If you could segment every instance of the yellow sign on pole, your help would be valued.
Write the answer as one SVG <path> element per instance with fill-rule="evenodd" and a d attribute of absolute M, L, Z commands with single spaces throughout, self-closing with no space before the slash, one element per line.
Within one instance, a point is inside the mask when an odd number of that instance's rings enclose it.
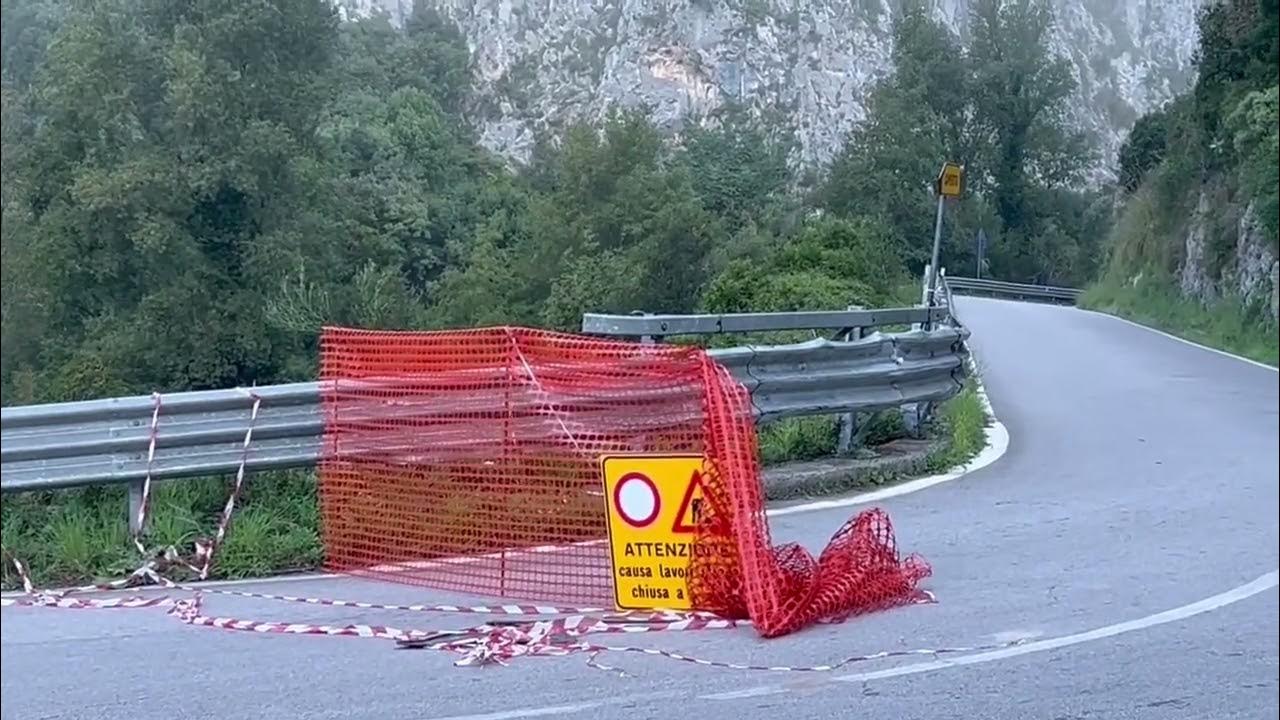
<path fill-rule="evenodd" d="M 956 198 L 960 196 L 962 184 L 962 169 L 958 164 L 951 162 L 945 162 L 937 179 L 938 194 L 944 197 Z"/>
<path fill-rule="evenodd" d="M 601 463 L 606 501 L 616 605 L 621 609 L 692 609 L 687 582 L 688 565 L 693 555 L 696 529 L 702 508 L 704 457 L 696 455 L 614 455 L 603 457 Z"/>

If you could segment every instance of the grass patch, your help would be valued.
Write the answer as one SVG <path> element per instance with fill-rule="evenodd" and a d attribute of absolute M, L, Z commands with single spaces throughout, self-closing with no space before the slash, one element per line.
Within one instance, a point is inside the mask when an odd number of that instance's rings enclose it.
<path fill-rule="evenodd" d="M 864 442 L 853 456 L 839 461 L 795 464 L 766 462 L 769 479 L 766 496 L 772 501 L 817 497 L 873 489 L 963 465 L 978 455 L 986 446 L 986 430 L 991 421 L 979 394 L 977 382 L 974 378 L 968 381 L 960 393 L 936 407 L 925 429 L 925 436 L 917 440 L 902 442 L 906 437 L 900 412 L 893 409 L 863 420 Z M 799 430 L 779 427 L 771 433 L 761 432 L 762 460 L 769 461 L 772 444 L 765 441 L 800 436 Z M 829 458 L 829 454 L 805 459 Z"/>
<path fill-rule="evenodd" d="M 5 551 L 24 562 L 38 587 L 54 587 L 114 579 L 136 568 L 142 561 L 127 535 L 126 492 L 122 487 L 100 487 L 51 493 L 24 493 L 6 497 L 0 512 L 0 527 Z M 322 557 L 314 474 L 308 471 L 279 471 L 250 477 L 224 543 L 217 556 L 211 574 L 215 578 L 239 578 L 317 567 Z M 188 554 L 196 537 L 211 537 L 231 486 L 228 478 L 201 478 L 157 483 L 153 491 L 152 508 L 145 545 L 158 549 L 171 545 Z M 6 557 L 2 580 L 4 589 L 20 588 L 20 581 Z"/>
<path fill-rule="evenodd" d="M 765 466 L 790 461 L 810 460 L 834 454 L 837 448 L 838 434 L 838 422 L 835 416 L 791 418 L 763 426 L 758 431 L 758 443 L 761 461 Z"/>
<path fill-rule="evenodd" d="M 985 430 L 990 420 L 978 394 L 976 381 L 970 380 L 959 394 L 942 404 L 937 413 L 938 434 L 944 439 L 930 455 L 926 464 L 931 472 L 942 471 L 970 461 L 980 453 L 986 444 Z"/>
<path fill-rule="evenodd" d="M 839 418 L 835 416 L 816 416 L 784 419 L 761 427 L 758 432 L 758 443 L 761 463 L 766 466 L 799 461 L 812 460 L 837 454 L 839 435 Z M 858 418 L 858 432 L 854 449 L 873 447 L 905 436 L 905 427 L 899 410 L 892 409 L 866 414 L 860 414 Z"/>
<path fill-rule="evenodd" d="M 1078 303 L 1083 307 L 1109 313 L 1147 325 L 1198 343 L 1224 350 L 1275 366 L 1280 360 L 1280 337 L 1277 333 L 1277 327 L 1262 308 L 1250 307 L 1235 299 L 1227 298 L 1207 306 L 1197 301 L 1183 297 L 1169 280 L 1160 277 L 1141 276 L 1137 282 L 1125 282 L 1109 278 L 1087 289 Z"/>

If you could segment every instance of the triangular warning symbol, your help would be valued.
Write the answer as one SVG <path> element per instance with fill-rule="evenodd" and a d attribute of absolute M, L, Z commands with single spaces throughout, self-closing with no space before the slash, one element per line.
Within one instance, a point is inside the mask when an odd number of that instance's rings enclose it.
<path fill-rule="evenodd" d="M 672 529 L 672 533 L 691 533 L 696 532 L 697 524 L 700 518 L 705 489 L 702 483 L 702 474 L 700 470 L 693 470 L 675 517 Z"/>

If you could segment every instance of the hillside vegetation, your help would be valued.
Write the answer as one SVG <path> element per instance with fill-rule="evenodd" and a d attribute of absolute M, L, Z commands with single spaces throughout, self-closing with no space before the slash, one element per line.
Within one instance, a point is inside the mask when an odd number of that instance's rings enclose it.
<path fill-rule="evenodd" d="M 967 50 L 911 2 L 895 19 L 895 73 L 875 88 L 871 115 L 832 166 L 814 174 L 787 165 L 791 134 L 730 107 L 677 137 L 663 135 L 638 112 L 614 112 L 607 122 L 542 139 L 529 165 L 511 169 L 479 147 L 465 118 L 472 61 L 457 30 L 424 5 L 399 30 L 380 17 L 341 22 L 328 0 L 174 3 L 155 0 L 3 0 L 3 219 L 1 391 L 6 405 L 304 380 L 315 377 L 318 328 L 327 323 L 389 329 L 516 324 L 575 330 L 583 312 L 793 310 L 907 304 L 918 300 L 918 281 L 931 241 L 933 198 L 929 183 L 945 158 L 966 163 L 969 187 L 948 220 L 948 263 L 972 263 L 971 240 L 980 227 L 993 239 L 989 272 L 1014 279 L 1075 283 L 1092 274 L 1099 196 L 1072 190 L 1087 163 L 1086 138 L 1065 126 L 1063 106 L 1072 86 L 1065 64 L 1045 50 L 1050 16 L 1043 4 L 986 0 L 974 3 L 975 40 Z M 41 581 L 66 582 L 129 568 L 133 552 L 124 540 L 122 488 L 7 497 L 3 509 L 4 549 L 31 561 Z M 250 487 L 217 571 L 235 576 L 314 565 L 319 556 L 314 484 L 307 473 L 285 473 Z M 163 485 L 155 502 L 150 541 L 181 546 L 209 531 L 227 491 L 224 479 Z M 830 418 L 774 426 L 762 435 L 762 456 L 770 462 L 830 454 L 837 436 Z M 937 460 L 954 461 L 977 450 L 984 418 L 970 391 L 940 416 L 955 441 Z"/>
<path fill-rule="evenodd" d="M 1123 207 L 1107 240 L 1108 257 L 1102 279 L 1085 297 L 1086 304 L 1113 311 L 1274 364 L 1277 360 L 1277 251 L 1280 232 L 1280 148 L 1277 77 L 1280 72 L 1280 12 L 1276 0 L 1233 0 L 1210 4 L 1200 15 L 1199 75 L 1195 86 L 1165 107 L 1139 119 L 1118 156 Z"/>
<path fill-rule="evenodd" d="M 948 227 L 948 263 L 969 264 L 978 227 L 992 237 L 991 272 L 1006 278 L 1070 283 L 1091 276 L 1097 198 L 1071 191 L 1084 165 L 1086 139 L 1064 126 L 1063 103 L 1072 85 L 1065 62 L 1045 52 L 1050 13 L 1042 4 L 991 0 L 974 3 L 974 39 L 967 50 L 916 6 L 896 17 L 895 74 L 875 89 L 870 116 L 831 168 L 801 178 L 787 164 L 788 128 L 751 123 L 731 107 L 677 138 L 664 137 L 638 113 L 618 113 L 601 127 L 580 126 L 543 141 L 529 166 L 510 170 L 478 147 L 461 114 L 468 103 L 469 55 L 457 30 L 424 5 L 399 30 L 380 17 L 342 23 L 326 0 L 182 4 L 113 0 L 91 3 L 5 0 L 3 46 L 3 402 L 13 404 L 309 379 L 314 376 L 317 327 L 326 323 L 405 329 L 514 323 L 574 329 L 583 311 L 771 310 L 885 305 L 910 299 L 902 290 L 927 258 L 933 213 L 929 182 L 944 158 L 968 165 L 968 191 Z"/>

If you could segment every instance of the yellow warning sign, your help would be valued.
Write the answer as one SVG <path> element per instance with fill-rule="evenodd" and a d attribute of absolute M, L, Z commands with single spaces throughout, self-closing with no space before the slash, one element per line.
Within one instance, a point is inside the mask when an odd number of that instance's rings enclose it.
<path fill-rule="evenodd" d="M 696 528 L 702 509 L 704 457 L 695 455 L 617 455 L 602 457 L 602 472 L 608 512 L 608 524 L 616 603 L 620 609 L 691 609 L 687 580 L 689 562 L 693 554 Z"/>
<path fill-rule="evenodd" d="M 961 193 L 962 177 L 962 169 L 958 164 L 951 162 L 945 162 L 937 178 L 938 193 L 944 197 L 959 197 Z"/>

